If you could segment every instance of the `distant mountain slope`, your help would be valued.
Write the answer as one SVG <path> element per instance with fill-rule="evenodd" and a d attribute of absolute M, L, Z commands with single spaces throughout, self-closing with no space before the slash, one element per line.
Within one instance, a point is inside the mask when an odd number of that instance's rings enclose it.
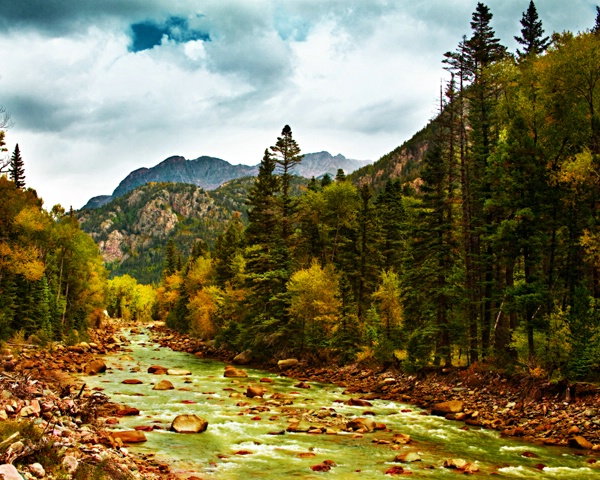
<path fill-rule="evenodd" d="M 418 188 L 420 181 L 421 163 L 434 136 L 435 123 L 430 123 L 404 143 L 372 164 L 367 165 L 354 171 L 348 177 L 352 182 L 359 185 L 368 184 L 376 191 L 384 187 L 387 179 L 400 179 L 401 183 L 406 187 Z"/>
<path fill-rule="evenodd" d="M 152 168 L 141 168 L 132 172 L 120 183 L 111 196 L 105 195 L 91 198 L 82 209 L 91 209 L 98 208 L 142 185 L 152 182 L 167 182 L 184 183 L 198 186 L 206 190 L 213 190 L 229 180 L 249 176 L 256 176 L 259 166 L 233 165 L 226 161 L 215 157 L 203 156 L 193 160 L 188 160 L 180 156 L 171 156 Z M 333 156 L 329 152 L 307 153 L 293 174 L 308 178 L 313 176 L 318 177 L 327 173 L 334 175 L 340 167 L 348 174 L 370 162 L 348 159 L 340 154 Z"/>
<path fill-rule="evenodd" d="M 104 259 L 112 276 L 129 274 L 142 283 L 151 283 L 160 281 L 164 260 L 164 247 L 171 237 L 183 255 L 187 256 L 195 242 L 201 238 L 211 247 L 237 211 L 245 222 L 247 191 L 254 183 L 254 177 L 244 177 L 229 181 L 215 190 L 207 191 L 197 186 L 183 183 L 147 183 L 98 208 L 78 211 L 78 216 L 82 229 L 91 235 L 99 246 Z M 294 176 L 292 192 L 299 195 L 301 186 L 309 182 L 305 179 Z"/>

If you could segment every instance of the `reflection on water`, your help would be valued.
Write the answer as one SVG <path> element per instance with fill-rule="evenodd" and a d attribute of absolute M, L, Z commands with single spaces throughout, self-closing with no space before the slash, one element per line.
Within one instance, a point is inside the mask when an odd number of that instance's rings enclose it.
<path fill-rule="evenodd" d="M 258 370 L 246 369 L 250 378 L 223 378 L 224 364 L 165 349 L 158 350 L 146 334 L 131 335 L 131 352 L 105 358 L 109 369 L 105 374 L 86 378 L 87 385 L 102 387 L 113 401 L 138 408 L 140 416 L 122 418 L 118 427 L 128 429 L 143 425 L 153 425 L 158 429 L 145 433 L 149 441 L 128 448 L 139 453 L 153 453 L 172 464 L 172 470 L 214 479 L 276 479 L 291 478 L 316 479 L 326 475 L 332 478 L 385 478 L 385 471 L 396 464 L 412 472 L 412 478 L 454 478 L 456 471 L 441 467 L 446 459 L 461 458 L 476 465 L 482 477 L 495 472 L 501 478 L 556 478 L 583 479 L 600 477 L 600 469 L 592 468 L 588 457 L 567 449 L 551 448 L 501 439 L 495 431 L 474 429 L 465 430 L 462 423 L 422 414 L 415 406 L 374 399 L 372 407 L 354 407 L 340 403 L 348 399 L 337 386 L 310 382 L 310 389 L 294 388 L 296 381 Z M 167 430 L 177 414 L 195 414 L 209 420 L 208 430 L 201 434 L 178 434 Z M 345 419 L 366 415 L 378 423 L 384 423 L 388 429 L 359 435 L 340 431 Z M 301 421 L 300 427 L 322 426 L 337 434 L 282 433 L 293 421 Z M 192 371 L 190 376 L 155 375 L 146 373 L 150 364 Z M 244 394 L 249 384 L 259 384 L 268 390 L 266 398 L 246 398 Z M 397 454 L 416 451 L 422 460 L 407 464 L 393 462 Z M 328 473 L 313 472 L 310 467 L 330 459 L 336 464 Z M 154 391 L 151 386 L 165 378 L 172 382 L 176 390 Z M 392 445 L 392 440 L 395 433 L 409 434 L 412 440 L 409 445 Z M 121 382 L 132 377 L 143 381 L 138 385 L 126 385 Z M 262 378 L 270 378 L 273 383 L 259 383 Z M 536 455 L 529 458 L 521 456 L 525 451 Z M 544 464 L 543 472 L 538 466 Z"/>

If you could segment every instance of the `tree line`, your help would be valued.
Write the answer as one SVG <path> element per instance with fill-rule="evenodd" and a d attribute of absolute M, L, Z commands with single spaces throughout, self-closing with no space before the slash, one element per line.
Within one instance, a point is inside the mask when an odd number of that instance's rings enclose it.
<path fill-rule="evenodd" d="M 352 361 L 371 358 L 384 363 L 401 361 L 408 370 L 431 364 L 446 366 L 481 362 L 561 376 L 590 377 L 600 366 L 600 312 L 596 306 L 600 293 L 600 195 L 600 9 L 593 30 L 545 36 L 533 1 L 522 15 L 518 51 L 511 55 L 492 31 L 490 8 L 479 2 L 472 16 L 470 36 L 464 36 L 455 50 L 445 54 L 443 64 L 450 76 L 440 96 L 439 113 L 430 125 L 431 139 L 417 180 L 409 187 L 392 178 L 377 192 L 368 184 L 352 184 L 340 171 L 335 179 L 312 180 L 300 196 L 289 195 L 290 177 L 303 156 L 287 125 L 273 146 L 265 151 L 256 180 L 248 195 L 248 223 L 233 219 L 211 253 L 200 243 L 185 262 L 170 248 L 154 314 L 165 319 L 171 327 L 219 342 L 239 351 L 249 349 L 257 356 L 274 357 L 297 355 L 316 361 Z"/>
<path fill-rule="evenodd" d="M 76 341 L 86 337 L 87 328 L 100 321 L 105 304 L 106 274 L 98 247 L 88 235 L 81 231 L 73 211 L 67 212 L 58 204 L 48 212 L 34 189 L 25 188 L 25 175 L 24 162 L 17 144 L 11 156 L 0 163 L 0 172 L 5 171 L 8 175 L 0 176 L 0 281 L 0 340 L 7 340 L 14 336 L 27 337 L 40 343 L 56 340 Z M 11 126 L 10 118 L 4 109 L 0 107 L 0 152 L 5 152 L 5 130 Z"/>

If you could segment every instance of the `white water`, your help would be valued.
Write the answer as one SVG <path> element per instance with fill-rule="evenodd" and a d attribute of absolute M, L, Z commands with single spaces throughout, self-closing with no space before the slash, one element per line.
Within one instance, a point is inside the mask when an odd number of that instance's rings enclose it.
<path fill-rule="evenodd" d="M 145 453 L 154 453 L 163 461 L 170 463 L 173 471 L 213 479 L 236 479 L 333 478 L 382 479 L 389 468 L 397 464 L 412 472 L 411 478 L 453 478 L 457 471 L 441 467 L 445 459 L 460 458 L 473 463 L 480 469 L 479 476 L 497 474 L 498 478 L 577 479 L 600 478 L 600 471 L 585 463 L 591 458 L 571 449 L 551 448 L 502 439 L 495 431 L 475 429 L 461 430 L 464 424 L 425 414 L 416 407 L 387 401 L 372 401 L 373 407 L 351 407 L 338 402 L 349 399 L 339 387 L 310 382 L 311 389 L 294 388 L 297 381 L 259 370 L 246 369 L 250 378 L 232 379 L 223 377 L 224 363 L 200 359 L 188 354 L 157 348 L 146 334 L 131 335 L 131 351 L 104 359 L 110 367 L 106 374 L 84 378 L 89 386 L 103 388 L 113 401 L 141 409 L 140 416 L 122 418 L 116 429 L 129 429 L 142 425 L 155 425 L 164 429 L 145 432 L 148 442 L 130 446 L 129 450 Z M 287 429 L 289 416 L 299 418 L 311 410 L 318 412 L 322 408 L 351 419 L 367 410 L 375 412 L 374 421 L 387 425 L 387 430 L 367 433 L 360 439 L 345 431 L 334 435 L 298 433 L 269 434 Z M 208 430 L 201 434 L 179 434 L 167 431 L 175 415 L 192 413 L 209 420 Z M 258 384 L 262 377 L 272 378 L 273 383 L 260 383 L 269 393 L 265 399 L 249 399 L 243 395 L 248 384 Z M 186 377 L 146 374 L 149 365 L 188 369 L 193 375 Z M 391 440 L 394 433 L 409 434 L 413 442 L 394 451 L 390 445 L 377 445 L 372 440 Z M 406 464 L 394 463 L 396 454 L 417 451 L 423 461 Z M 275 392 L 284 393 L 293 404 L 281 406 L 272 405 L 268 397 Z M 328 472 L 313 472 L 310 467 L 329 459 L 337 464 Z M 152 385 L 166 378 L 174 384 L 176 390 L 152 391 Z M 144 383 L 139 385 L 123 385 L 122 380 L 135 377 Z M 537 454 L 539 458 L 525 458 L 520 455 L 525 451 Z M 249 412 L 251 407 L 266 407 L 269 411 Z M 312 453 L 315 457 L 299 458 L 301 453 Z M 317 425 L 323 424 L 315 417 L 307 415 Z M 536 468 L 536 464 L 545 464 L 543 471 Z M 236 391 L 241 398 L 229 397 Z M 247 402 L 248 406 L 236 406 L 240 402 Z M 196 403 L 184 405 L 185 399 Z M 239 450 L 252 453 L 240 455 Z"/>

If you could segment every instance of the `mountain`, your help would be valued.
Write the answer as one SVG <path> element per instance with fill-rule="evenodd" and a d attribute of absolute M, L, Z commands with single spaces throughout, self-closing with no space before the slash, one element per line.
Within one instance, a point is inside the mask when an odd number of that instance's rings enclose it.
<path fill-rule="evenodd" d="M 184 183 L 198 186 L 206 190 L 213 190 L 229 180 L 256 175 L 258 171 L 258 166 L 233 165 L 226 161 L 215 157 L 203 156 L 193 160 L 188 160 L 180 156 L 171 156 L 152 168 L 141 168 L 132 172 L 118 185 L 113 194 L 93 197 L 82 209 L 92 209 L 101 207 L 142 185 L 152 182 L 165 182 Z M 369 161 L 363 161 L 348 159 L 340 154 L 333 156 L 329 152 L 307 153 L 294 173 L 299 176 L 309 178 L 313 176 L 318 177 L 327 173 L 334 176 L 339 168 L 349 173 L 369 163 Z"/>
<path fill-rule="evenodd" d="M 399 179 L 403 185 L 405 191 L 418 190 L 420 183 L 420 177 L 422 160 L 428 150 L 435 133 L 436 124 L 430 122 L 429 124 L 400 146 L 382 157 L 374 163 L 364 166 L 354 171 L 348 176 L 349 180 L 358 185 L 369 184 L 376 192 L 383 188 L 388 179 Z"/>
<path fill-rule="evenodd" d="M 151 283 L 160 281 L 164 259 L 164 247 L 169 239 L 173 239 L 179 251 L 185 256 L 189 255 L 192 245 L 201 239 L 211 247 L 238 211 L 242 221 L 246 221 L 246 201 L 248 189 L 254 184 L 253 176 L 230 180 L 211 192 L 195 185 L 180 183 L 149 182 L 97 208 L 80 210 L 78 216 L 82 230 L 90 234 L 99 246 L 106 265 L 112 276 L 129 274 L 142 283 Z M 292 194 L 297 195 L 308 180 L 295 176 L 292 183 Z"/>

